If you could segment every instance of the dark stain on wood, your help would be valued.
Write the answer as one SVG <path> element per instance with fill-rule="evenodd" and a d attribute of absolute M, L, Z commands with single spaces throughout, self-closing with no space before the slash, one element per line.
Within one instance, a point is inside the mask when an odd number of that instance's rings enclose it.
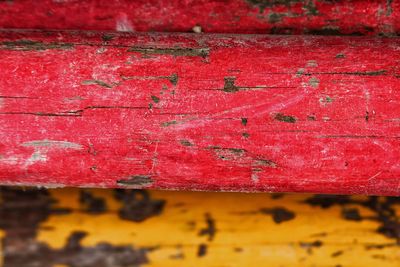
<path fill-rule="evenodd" d="M 80 244 L 81 240 L 86 236 L 85 232 L 78 231 L 71 233 L 64 247 L 60 249 L 52 249 L 47 244 L 33 240 L 26 240 L 19 249 L 6 246 L 5 250 L 4 265 L 10 267 L 34 267 L 38 266 L 43 267 L 51 267 L 55 265 L 65 265 L 71 267 L 115 267 L 140 266 L 149 262 L 147 252 L 151 250 L 150 248 L 135 248 L 129 245 L 119 245 L 115 246 L 105 242 L 98 243 L 94 246 L 85 247 Z"/>
<path fill-rule="evenodd" d="M 52 206 L 55 202 L 46 189 L 22 189 L 7 187 L 1 187 L 0 190 L 0 228 L 4 230 L 6 234 L 4 241 L 7 246 L 17 238 L 27 239 L 34 238 L 36 235 L 37 229 L 41 223 L 47 219 L 52 214 L 66 214 L 72 212 L 68 209 L 55 208 Z"/>
<path fill-rule="evenodd" d="M 283 193 L 271 193 L 270 197 L 272 198 L 270 199 L 279 199 L 283 198 L 285 194 Z"/>
<path fill-rule="evenodd" d="M 281 207 L 276 207 L 274 208 L 264 208 L 260 209 L 260 212 L 264 214 L 272 215 L 272 218 L 275 223 L 279 224 L 286 221 L 289 221 L 295 218 L 295 213 L 285 208 Z"/>
<path fill-rule="evenodd" d="M 358 209 L 356 208 L 343 208 L 342 211 L 342 217 L 347 220 L 356 221 L 361 221 L 363 219 L 360 214 Z"/>
<path fill-rule="evenodd" d="M 202 243 L 202 245 L 201 243 L 198 247 L 197 256 L 200 257 L 204 257 L 207 253 L 207 249 L 208 249 L 207 245 Z"/>
<path fill-rule="evenodd" d="M 318 248 L 322 247 L 323 243 L 323 242 L 319 240 L 316 240 L 312 242 L 300 242 L 300 246 L 305 249 L 306 249 L 306 250 L 308 254 L 312 254 L 314 248 Z"/>
<path fill-rule="evenodd" d="M 325 195 L 315 195 L 305 200 L 305 203 L 323 208 L 329 208 L 335 205 L 338 205 L 342 207 L 342 216 L 346 216 L 350 220 L 358 221 L 365 219 L 376 221 L 380 224 L 376 230 L 379 233 L 389 238 L 395 239 L 397 244 L 400 244 L 400 218 L 396 215 L 395 205 L 400 205 L 400 198 L 396 197 L 381 197 L 371 196 L 366 200 L 359 200 L 353 199 L 349 196 Z M 359 205 L 368 209 L 375 214 L 367 217 L 363 217 L 357 212 L 345 205 Z"/>
<path fill-rule="evenodd" d="M 81 190 L 80 192 L 80 196 L 79 200 L 80 202 L 83 206 L 85 211 L 91 214 L 99 214 L 104 213 L 107 209 L 106 203 L 104 199 L 102 198 L 93 196 L 90 192 L 85 190 Z"/>
<path fill-rule="evenodd" d="M 331 254 L 331 257 L 337 257 L 343 254 L 344 252 L 341 250 L 337 250 L 339 251 L 335 251 L 335 252 Z"/>
<path fill-rule="evenodd" d="M 306 199 L 304 202 L 312 206 L 324 208 L 323 209 L 329 208 L 335 205 L 342 205 L 351 203 L 352 201 L 349 196 L 339 195 L 328 195 L 316 194 Z"/>
<path fill-rule="evenodd" d="M 200 229 L 199 234 L 201 236 L 205 235 L 208 236 L 208 241 L 212 241 L 217 231 L 215 223 L 215 221 L 208 212 L 205 214 L 206 228 Z"/>
<path fill-rule="evenodd" d="M 165 204 L 165 200 L 152 199 L 150 195 L 147 191 L 141 190 L 125 190 L 117 189 L 115 192 L 115 198 L 122 202 L 122 206 L 119 211 L 119 215 L 121 219 L 137 222 L 141 222 L 151 217 L 156 216 L 161 214 L 164 208 Z"/>

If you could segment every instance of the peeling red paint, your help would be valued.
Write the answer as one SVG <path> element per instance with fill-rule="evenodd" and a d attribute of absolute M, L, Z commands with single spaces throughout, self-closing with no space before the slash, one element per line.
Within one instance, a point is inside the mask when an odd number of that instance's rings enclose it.
<path fill-rule="evenodd" d="M 396 38 L 239 35 L 156 34 L 32 31 L 0 31 L 0 38 L 0 174 L 1 184 L 51 185 L 208 190 L 260 191 L 287 191 L 397 195 L 400 191 L 400 134 L 399 55 L 400 39 Z"/>
<path fill-rule="evenodd" d="M 346 0 L 342 1 L 296 0 L 189 0 L 182 1 L 178 0 L 134 0 L 107 1 L 97 0 L 65 1 L 41 0 L 34 1 L 18 0 L 0 1 L 0 28 L 69 29 L 133 31 L 143 32 L 154 31 L 183 32 L 244 33 L 316 34 L 389 35 L 400 33 L 400 2 L 383 0 L 362 1 Z"/>

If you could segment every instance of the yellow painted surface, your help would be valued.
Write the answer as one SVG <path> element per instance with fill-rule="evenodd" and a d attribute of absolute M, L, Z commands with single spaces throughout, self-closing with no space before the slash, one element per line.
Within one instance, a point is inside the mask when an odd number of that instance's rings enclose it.
<path fill-rule="evenodd" d="M 4 265 L 3 258 L 4 260 L 3 251 L 3 245 L 4 231 L 0 230 L 0 266 L 3 266 Z"/>
<path fill-rule="evenodd" d="M 67 214 L 52 215 L 40 225 L 36 240 L 47 243 L 50 247 L 61 249 L 65 244 L 72 231 L 84 231 L 89 234 L 81 241 L 84 246 L 92 246 L 105 241 L 114 245 L 131 245 L 135 247 L 150 247 L 154 249 L 147 253 L 150 262 L 146 266 L 310 266 L 400 266 L 400 247 L 395 245 L 377 249 L 367 249 L 367 245 L 394 244 L 396 241 L 376 232 L 380 222 L 372 220 L 352 221 L 343 219 L 340 207 L 336 205 L 326 209 L 310 206 L 303 201 L 311 195 L 297 194 L 285 194 L 282 198 L 274 199 L 268 194 L 184 192 L 151 191 L 151 199 L 162 199 L 166 201 L 166 205 L 160 215 L 153 216 L 142 222 L 135 222 L 121 219 L 118 212 L 122 204 L 113 197 L 113 190 L 90 190 L 94 196 L 106 199 L 107 210 L 104 214 L 93 215 L 83 211 L 79 198 L 79 189 L 55 189 L 49 191 L 57 201 L 56 206 L 73 210 Z M 271 215 L 260 213 L 259 209 L 269 209 L 282 207 L 295 213 L 295 218 L 278 224 L 274 222 Z M 213 239 L 209 240 L 207 235 L 199 235 L 200 230 L 207 226 L 205 213 L 215 220 L 216 233 Z M 373 216 L 372 211 L 359 205 L 353 205 L 358 208 L 362 216 Z M 198 257 L 199 244 L 207 244 L 207 250 L 204 256 Z M 307 244 L 318 241 L 322 246 L 313 247 Z"/>

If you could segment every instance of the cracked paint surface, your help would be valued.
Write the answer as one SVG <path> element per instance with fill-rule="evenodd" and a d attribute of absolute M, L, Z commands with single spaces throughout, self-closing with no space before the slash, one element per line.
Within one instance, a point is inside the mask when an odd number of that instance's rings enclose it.
<path fill-rule="evenodd" d="M 171 0 L 167 2 L 160 0 L 141 0 L 131 1 L 127 0 L 102 2 L 86 0 L 78 1 L 63 1 L 41 0 L 29 3 L 21 0 L 0 1 L 0 28 L 72 29 L 95 30 L 108 30 L 124 32 L 190 32 L 223 33 L 296 34 L 333 35 L 398 35 L 400 31 L 400 22 L 399 18 L 400 2 L 389 0 L 357 1 L 346 0 L 342 1 L 316 0 L 186 0 L 188 1 Z"/>
<path fill-rule="evenodd" d="M 0 183 L 53 186 L 80 186 L 238 191 L 287 191 L 378 194 L 396 195 L 400 192 L 399 173 L 400 138 L 398 80 L 400 76 L 398 48 L 400 44 L 398 38 L 237 35 L 152 34 L 38 31 L 0 31 L 0 97 L 2 104 L 0 111 Z"/>

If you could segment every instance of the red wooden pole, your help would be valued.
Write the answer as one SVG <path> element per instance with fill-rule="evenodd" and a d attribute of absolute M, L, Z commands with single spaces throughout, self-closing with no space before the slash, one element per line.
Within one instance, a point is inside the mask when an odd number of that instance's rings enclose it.
<path fill-rule="evenodd" d="M 34 31 L 0 31 L 0 183 L 11 185 L 78 186 L 250 191 L 282 191 L 397 195 L 400 191 L 400 87 L 399 82 L 400 38 L 213 35 L 183 34 L 152 34 Z"/>
<path fill-rule="evenodd" d="M 191 31 L 196 26 L 197 31 L 201 28 L 203 32 L 236 33 L 271 33 L 296 34 L 300 33 L 323 34 L 351 34 L 355 35 L 378 34 L 390 35 L 400 33 L 400 1 L 378 0 L 365 1 L 355 0 L 331 1 L 309 0 L 270 0 L 167 0 L 121 0 L 117 1 L 107 0 L 56 1 L 52 0 L 19 0 L 7 1 L 0 1 L 0 28 L 27 28 L 60 29 L 110 30 L 125 31 L 171 31 L 186 32 Z"/>

